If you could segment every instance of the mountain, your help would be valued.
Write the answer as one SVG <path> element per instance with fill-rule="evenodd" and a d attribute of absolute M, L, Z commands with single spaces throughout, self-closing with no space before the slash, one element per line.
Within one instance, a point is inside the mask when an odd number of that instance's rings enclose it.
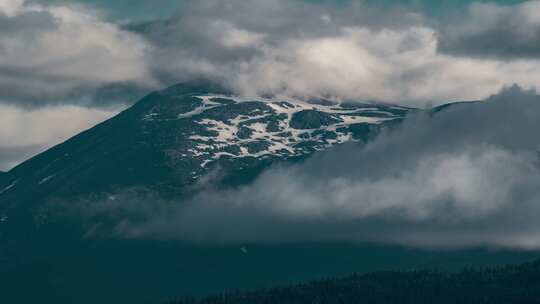
<path fill-rule="evenodd" d="M 228 289 L 272 287 L 276 285 L 350 273 L 436 265 L 454 269 L 470 263 L 487 264 L 527 260 L 535 256 L 534 252 L 512 253 L 475 250 L 446 254 L 369 244 L 347 244 L 310 242 L 281 244 L 203 244 L 155 239 L 134 239 L 91 235 L 92 227 L 98 227 L 109 220 L 106 216 L 92 219 L 90 223 L 52 210 L 49 203 L 58 201 L 76 209 L 81 202 L 103 201 L 114 206 L 124 203 L 114 199 L 114 193 L 127 189 L 135 189 L 137 193 L 150 192 L 164 198 L 174 197 L 179 204 L 197 190 L 196 184 L 217 171 L 223 176 L 215 187 L 229 187 L 250 182 L 264 169 L 276 163 L 298 162 L 318 152 L 348 142 L 363 143 L 376 136 L 382 129 L 394 127 L 410 113 L 418 110 L 386 104 L 351 102 L 335 102 L 323 99 L 248 98 L 236 96 L 217 86 L 202 82 L 176 85 L 149 95 L 116 116 L 32 158 L 0 176 L 0 273 L 1 299 L 7 302 L 106 303 L 118 302 L 149 303 L 179 295 L 204 295 Z M 149 199 L 142 208 L 152 208 L 153 201 Z"/>
<path fill-rule="evenodd" d="M 516 266 L 510 266 L 475 270 L 471 269 L 465 270 L 458 273 L 445 273 L 436 271 L 382 272 L 316 281 L 310 283 L 250 292 L 227 293 L 198 300 L 191 299 L 169 302 L 173 304 L 226 304 L 291 303 L 301 304 L 320 303 L 363 303 L 394 304 L 413 303 L 417 304 L 446 303 L 481 304 L 479 303 L 505 304 L 540 303 L 540 261 Z"/>
<path fill-rule="evenodd" d="M 0 182 L 0 212 L 7 213 L 23 201 L 35 204 L 56 197 L 73 197 L 91 193 L 104 193 L 130 187 L 143 186 L 165 194 L 182 195 L 189 186 L 219 166 L 229 176 L 239 176 L 244 179 L 260 168 L 276 161 L 297 159 L 348 141 L 366 141 L 381 129 L 404 118 L 411 109 L 392 105 L 349 103 L 338 103 L 322 99 L 294 100 L 242 98 L 228 94 L 221 88 L 209 85 L 181 84 L 150 94 L 130 108 L 116 116 L 23 163 L 12 170 Z"/>

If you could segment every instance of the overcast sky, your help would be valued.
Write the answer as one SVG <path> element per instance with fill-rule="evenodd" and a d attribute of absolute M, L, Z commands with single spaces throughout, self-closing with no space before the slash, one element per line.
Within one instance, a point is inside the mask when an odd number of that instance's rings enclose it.
<path fill-rule="evenodd" d="M 219 82 L 241 94 L 261 94 L 274 93 L 299 96 L 330 95 L 339 99 L 374 100 L 420 107 L 452 101 L 484 99 L 509 85 L 517 84 L 526 89 L 534 89 L 540 82 L 540 1 L 300 1 L 277 0 L 131 1 L 82 0 L 78 1 L 0 0 L 0 170 L 7 170 L 23 160 L 115 114 L 148 92 L 179 82 L 203 78 Z"/>

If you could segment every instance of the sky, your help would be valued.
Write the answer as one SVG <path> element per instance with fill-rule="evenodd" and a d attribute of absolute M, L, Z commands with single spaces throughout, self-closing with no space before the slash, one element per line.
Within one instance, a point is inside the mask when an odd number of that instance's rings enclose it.
<path fill-rule="evenodd" d="M 94 6 L 106 11 L 109 19 L 121 22 L 141 20 L 150 20 L 169 17 L 181 6 L 181 2 L 188 2 L 184 0 L 160 0 L 159 2 L 151 1 L 123 0 L 112 1 L 102 0 L 81 0 L 80 2 L 85 4 Z M 429 0 L 368 0 L 363 2 L 371 5 L 387 7 L 393 7 L 398 6 L 422 11 L 428 14 L 434 14 L 463 13 L 473 1 L 469 0 L 441 0 L 437 1 Z M 331 1 L 317 0 L 307 0 L 307 2 L 314 3 L 332 3 L 344 5 L 352 0 L 335 0 Z M 524 0 L 498 0 L 496 1 L 481 1 L 507 5 L 520 3 Z M 69 3 L 72 1 L 66 0 L 56 0 L 57 3 Z M 36 0 L 35 2 L 49 3 L 54 0 L 45 1 Z"/>
<path fill-rule="evenodd" d="M 484 99 L 515 83 L 525 89 L 534 89 L 540 82 L 540 1 L 398 1 L 252 0 L 116 1 L 94 0 L 0 0 L 0 146 L 0 170 L 8 170 L 22 161 L 119 112 L 147 93 L 179 82 L 202 78 L 219 83 L 242 95 L 277 94 L 287 96 L 331 96 L 337 99 L 381 101 L 417 107 L 454 101 Z"/>

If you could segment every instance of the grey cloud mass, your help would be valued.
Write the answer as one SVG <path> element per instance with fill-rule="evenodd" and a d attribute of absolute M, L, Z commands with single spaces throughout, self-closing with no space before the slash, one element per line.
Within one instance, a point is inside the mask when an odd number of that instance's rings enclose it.
<path fill-rule="evenodd" d="M 166 20 L 132 25 L 129 28 L 145 37 L 155 48 L 151 59 L 152 75 L 163 83 L 169 84 L 195 78 L 205 78 L 217 81 L 244 95 L 331 96 L 338 99 L 373 100 L 417 106 L 423 106 L 428 102 L 439 104 L 451 101 L 484 99 L 508 85 L 516 83 L 525 88 L 535 88 L 540 82 L 540 60 L 519 61 L 496 58 L 487 59 L 467 54 L 456 56 L 440 52 L 439 45 L 450 39 L 439 32 L 440 26 L 417 13 L 400 9 L 383 11 L 355 2 L 347 2 L 339 5 L 317 4 L 299 1 L 186 1 L 174 16 Z M 507 10 L 504 6 L 491 5 L 498 10 Z M 495 14 L 485 13 L 497 19 Z"/>
<path fill-rule="evenodd" d="M 540 1 L 534 0 L 511 6 L 500 6 L 489 3 L 475 3 L 470 6 L 469 14 L 463 23 L 447 25 L 440 33 L 439 47 L 442 52 L 464 56 L 506 58 L 540 58 Z"/>
<path fill-rule="evenodd" d="M 50 104 L 88 104 L 92 105 L 92 101 L 85 100 L 101 87 L 118 83 L 130 83 L 149 88 L 155 84 L 147 70 L 145 56 L 150 46 L 140 37 L 104 20 L 100 13 L 90 8 L 75 4 L 59 6 L 34 4 L 19 0 L 3 0 L 0 9 L 0 102 L 23 106 L 42 106 Z M 115 99 L 116 103 L 125 101 Z"/>
<path fill-rule="evenodd" d="M 540 130 L 540 97 L 533 92 L 511 87 L 485 101 L 472 104 L 457 104 L 433 115 L 419 115 L 409 118 L 402 127 L 384 134 L 365 146 L 353 144 L 321 153 L 298 165 L 270 168 L 251 184 L 230 190 L 213 190 L 211 179 L 199 194 L 186 201 L 165 201 L 154 196 L 142 201 L 128 192 L 118 193 L 113 200 L 83 204 L 79 214 L 90 220 L 105 216 L 111 220 L 108 232 L 120 237 L 137 238 L 166 238 L 205 242 L 354 241 L 387 243 L 419 247 L 442 248 L 482 247 L 540 249 L 540 225 L 537 220 L 540 213 L 540 168 L 539 141 L 535 130 Z"/>
<path fill-rule="evenodd" d="M 294 57 L 295 45 L 286 45 L 292 41 L 300 41 L 341 35 L 343 27 L 361 25 L 374 29 L 407 27 L 420 22 L 422 16 L 404 11 L 395 11 L 383 13 L 356 3 L 340 5 L 311 4 L 301 1 L 270 1 L 266 0 L 232 1 L 211 1 L 184 1 L 175 15 L 167 20 L 134 24 L 127 27 L 147 38 L 155 47 L 153 67 L 154 73 L 164 83 L 173 83 L 203 77 L 224 83 L 240 91 L 250 91 L 255 94 L 274 89 L 261 87 L 261 82 L 270 80 L 270 86 L 281 86 L 291 75 L 283 75 L 283 80 L 278 83 L 271 79 L 264 79 L 267 66 L 275 61 L 279 65 L 290 56 Z M 283 48 L 283 55 L 273 53 Z M 253 77 L 250 82 L 246 77 Z"/>
<path fill-rule="evenodd" d="M 49 3 L 18 0 L 3 0 L 0 9 L 0 29 L 5 33 L 0 40 L 0 102 L 32 107 L 50 104 L 81 104 L 94 107 L 132 103 L 146 91 L 184 81 L 199 79 L 215 80 L 244 95 L 331 96 L 339 99 L 372 100 L 423 106 L 428 102 L 438 104 L 450 101 L 483 99 L 499 91 L 502 87 L 516 83 L 525 88 L 536 88 L 540 83 L 540 59 L 523 54 L 535 53 L 538 19 L 535 13 L 538 0 L 511 6 L 491 4 L 472 4 L 470 15 L 458 24 L 438 25 L 428 16 L 403 8 L 377 8 L 358 1 L 330 2 L 289 1 L 279 0 L 184 1 L 179 4 L 177 12 L 170 18 L 120 26 L 109 21 L 104 13 L 93 8 L 72 2 L 54 1 Z M 504 54 L 511 52 L 519 56 L 497 56 L 497 52 Z"/>

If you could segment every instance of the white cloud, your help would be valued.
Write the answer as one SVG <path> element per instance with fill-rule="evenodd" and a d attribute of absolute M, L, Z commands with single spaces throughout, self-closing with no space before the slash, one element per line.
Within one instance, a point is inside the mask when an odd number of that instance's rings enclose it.
<path fill-rule="evenodd" d="M 118 82 L 131 82 L 149 85 L 153 82 L 148 72 L 146 57 L 150 47 L 140 36 L 125 31 L 113 24 L 106 22 L 99 13 L 86 7 L 74 5 L 66 6 L 50 6 L 25 3 L 24 1 L 2 0 L 0 6 L 0 18 L 6 32 L 0 35 L 0 86 L 2 99 L 16 103 L 22 100 L 32 100 L 36 103 L 59 102 L 69 97 L 77 97 L 81 91 L 86 93 L 101 86 Z"/>
<path fill-rule="evenodd" d="M 468 15 L 462 18 L 461 22 L 448 25 L 442 29 L 440 49 L 444 52 L 465 56 L 471 56 L 479 58 L 492 57 L 504 59 L 521 58 L 540 58 L 540 46 L 537 42 L 540 37 L 540 1 L 534 0 L 511 5 L 499 5 L 492 3 L 475 2 L 470 5 Z"/>
<path fill-rule="evenodd" d="M 530 88 L 540 85 L 540 61 L 536 60 L 506 61 L 449 56 L 437 52 L 437 36 L 435 30 L 425 27 L 412 27 L 403 30 L 356 28 L 341 29 L 341 34 L 331 37 L 288 41 L 278 47 L 265 49 L 263 56 L 254 59 L 243 65 L 239 72 L 230 73 L 240 75 L 235 84 L 240 90 L 285 93 L 289 95 L 331 95 L 341 98 L 364 100 L 374 100 L 423 106 L 428 100 L 438 104 L 450 101 L 483 99 L 497 92 L 505 86 L 517 83 L 523 87 Z"/>
<path fill-rule="evenodd" d="M 245 94 L 308 95 L 330 95 L 344 99 L 385 101 L 423 107 L 428 102 L 439 104 L 451 101 L 479 100 L 496 93 L 504 87 L 516 83 L 525 88 L 540 86 L 540 57 L 506 58 L 441 52 L 439 45 L 448 42 L 448 35 L 411 13 L 371 11 L 359 4 L 326 7 L 309 4 L 291 4 L 285 1 L 267 2 L 233 2 L 223 5 L 209 1 L 202 5 L 189 2 L 179 14 L 164 24 L 157 22 L 145 34 L 158 51 L 153 58 L 153 66 L 171 79 L 184 80 L 195 78 L 208 78 L 220 81 Z M 474 33 L 475 28 L 483 32 L 501 23 L 500 14 L 511 11 L 513 15 L 524 15 L 525 22 L 519 28 L 528 29 L 535 19 L 534 8 L 540 1 L 534 3 L 512 6 L 498 6 L 494 4 L 475 4 L 470 8 L 472 13 L 459 24 L 452 24 L 452 29 L 459 29 L 462 23 L 467 33 Z M 266 10 L 271 11 L 279 19 L 271 23 L 264 15 Z M 519 36 L 520 29 L 508 33 L 513 37 Z M 315 17 L 301 19 L 302 15 Z"/>
<path fill-rule="evenodd" d="M 262 44 L 265 35 L 259 33 L 253 32 L 243 29 L 239 29 L 235 27 L 231 24 L 227 22 L 221 21 L 216 21 L 211 24 L 218 31 L 223 31 L 223 36 L 221 37 L 221 41 L 222 45 L 228 48 L 256 47 Z"/>
<path fill-rule="evenodd" d="M 0 12 L 1 12 L 9 16 L 11 16 L 21 9 L 25 1 L 26 0 L 3 0 L 1 1 L 0 2 Z"/>
<path fill-rule="evenodd" d="M 104 85 L 131 82 L 150 87 L 158 83 L 169 83 L 204 78 L 217 80 L 241 92 L 253 94 L 274 93 L 284 95 L 333 95 L 341 99 L 372 100 L 423 106 L 429 101 L 436 104 L 456 100 L 482 99 L 497 92 L 504 86 L 516 83 L 527 89 L 540 85 L 540 57 L 471 56 L 466 52 L 445 52 L 445 47 L 466 36 L 478 34 L 487 39 L 472 39 L 476 41 L 524 41 L 532 46 L 540 20 L 535 12 L 540 0 L 512 6 L 501 6 L 493 4 L 472 4 L 469 15 L 459 24 L 452 24 L 450 32 L 429 26 L 423 17 L 404 11 L 377 11 L 356 3 L 332 6 L 282 1 L 232 1 L 225 4 L 219 1 L 187 1 L 171 20 L 152 22 L 139 32 L 128 32 L 106 21 L 98 12 L 82 6 L 52 6 L 29 4 L 22 1 L 4 0 L 0 8 L 6 13 L 5 20 L 14 27 L 18 20 L 27 25 L 37 18 L 41 26 L 18 26 L 15 35 L 2 35 L 0 45 L 4 51 L 0 56 L 0 93 L 5 101 L 17 102 L 28 99 L 36 103 L 44 99 L 57 100 L 90 93 Z M 504 29 L 505 39 L 497 39 L 490 34 L 499 28 Z M 275 17 L 271 21 L 267 16 L 269 12 Z"/>

